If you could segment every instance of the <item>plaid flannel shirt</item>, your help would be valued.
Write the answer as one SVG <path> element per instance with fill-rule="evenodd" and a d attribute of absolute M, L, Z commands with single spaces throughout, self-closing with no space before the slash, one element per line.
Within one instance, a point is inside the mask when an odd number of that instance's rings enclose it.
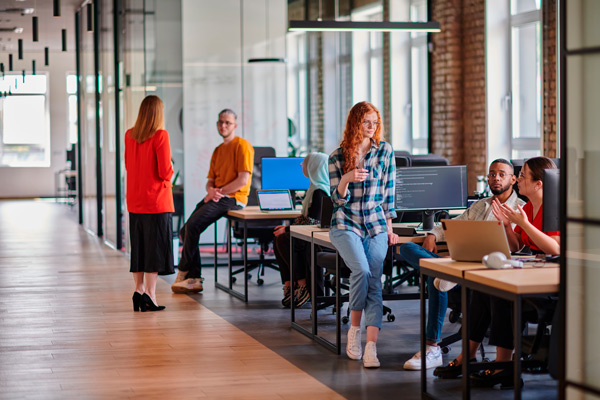
<path fill-rule="evenodd" d="M 365 155 L 363 167 L 369 171 L 369 177 L 363 182 L 350 182 L 345 196 L 340 196 L 337 189 L 343 174 L 343 167 L 344 161 L 341 147 L 337 149 L 329 156 L 329 167 L 331 198 L 334 206 L 331 226 L 338 229 L 349 230 L 356 233 L 359 237 L 374 236 L 383 232 L 387 232 L 387 219 L 397 217 L 394 207 L 395 185 L 395 163 L 393 150 L 390 144 L 381 141 L 379 147 L 373 142 L 370 150 Z"/>

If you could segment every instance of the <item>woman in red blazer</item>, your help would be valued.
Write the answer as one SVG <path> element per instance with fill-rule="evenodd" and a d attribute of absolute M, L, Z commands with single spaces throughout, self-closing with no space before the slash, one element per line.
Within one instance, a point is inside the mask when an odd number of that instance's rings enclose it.
<path fill-rule="evenodd" d="M 126 195 L 130 226 L 131 256 L 130 270 L 133 274 L 135 289 L 133 296 L 133 311 L 159 311 L 166 307 L 157 305 L 155 290 L 158 275 L 174 273 L 172 241 L 172 215 L 174 208 L 171 179 L 173 172 L 168 131 L 164 129 L 163 103 L 159 97 L 151 95 L 143 99 L 135 126 L 125 133 L 125 165 L 127 172 L 127 188 Z"/>

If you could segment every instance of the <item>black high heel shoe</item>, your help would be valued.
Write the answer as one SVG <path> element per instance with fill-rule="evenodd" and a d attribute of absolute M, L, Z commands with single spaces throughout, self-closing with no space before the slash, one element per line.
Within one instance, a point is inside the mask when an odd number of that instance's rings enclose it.
<path fill-rule="evenodd" d="M 136 291 L 135 291 L 132 298 L 133 302 L 133 310 L 135 311 L 139 311 L 142 298 L 142 294 Z"/>
<path fill-rule="evenodd" d="M 142 312 L 151 311 L 160 311 L 165 309 L 166 307 L 165 306 L 161 306 L 155 305 L 151 298 L 145 293 L 142 296 L 141 302 L 140 307 L 141 305 L 141 310 Z"/>

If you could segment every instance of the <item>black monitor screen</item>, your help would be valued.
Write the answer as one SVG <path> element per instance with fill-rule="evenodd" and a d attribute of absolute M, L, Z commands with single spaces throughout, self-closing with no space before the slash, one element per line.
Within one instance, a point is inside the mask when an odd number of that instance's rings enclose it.
<path fill-rule="evenodd" d="M 560 170 L 556 169 L 545 169 L 543 177 L 543 216 L 542 231 L 547 232 L 560 231 L 559 218 L 560 209 L 559 204 L 559 195 L 560 191 L 559 187 L 560 183 Z"/>
<path fill-rule="evenodd" d="M 301 190 L 307 190 L 310 184 L 309 179 L 304 176 L 302 168 L 303 157 L 263 157 L 261 161 L 262 163 L 262 189 L 278 189 Z"/>
<path fill-rule="evenodd" d="M 397 211 L 416 211 L 458 209 L 467 207 L 467 165 L 453 165 L 451 166 L 419 167 L 398 168 L 396 174 L 396 181 L 395 206 Z"/>

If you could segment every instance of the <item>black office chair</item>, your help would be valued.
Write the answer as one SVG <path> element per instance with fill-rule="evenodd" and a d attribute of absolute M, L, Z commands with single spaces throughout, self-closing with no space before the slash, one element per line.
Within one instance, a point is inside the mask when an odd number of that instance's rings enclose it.
<path fill-rule="evenodd" d="M 177 217 L 177 223 L 176 227 L 173 231 L 173 237 L 177 237 L 181 228 L 183 222 L 184 214 L 184 190 L 183 185 L 174 185 L 172 189 L 174 204 L 174 210 L 173 217 Z"/>
<path fill-rule="evenodd" d="M 439 155 L 435 154 L 423 154 L 421 155 L 410 155 L 411 162 L 411 166 L 415 167 L 420 166 L 439 166 L 450 165 L 449 160 Z"/>
<path fill-rule="evenodd" d="M 251 238 L 255 244 L 258 244 L 260 248 L 258 259 L 248 261 L 247 271 L 258 269 L 257 276 L 257 284 L 262 285 L 264 281 L 265 266 L 279 271 L 275 258 L 267 258 L 266 255 L 274 238 L 273 231 L 275 227 L 281 224 L 280 221 L 272 222 L 267 224 L 260 222 L 247 221 L 247 238 Z M 258 205 L 257 190 L 261 188 L 262 172 L 262 157 L 276 157 L 275 149 L 271 147 L 254 147 L 254 165 L 248 202 L 248 206 Z M 234 221 L 233 228 L 233 237 L 238 240 L 239 245 L 243 245 L 244 234 L 242 224 Z M 232 275 L 243 273 L 244 269 L 240 268 L 232 272 Z M 251 280 L 251 274 L 247 275 Z M 235 283 L 236 279 L 234 276 L 233 280 Z"/>

